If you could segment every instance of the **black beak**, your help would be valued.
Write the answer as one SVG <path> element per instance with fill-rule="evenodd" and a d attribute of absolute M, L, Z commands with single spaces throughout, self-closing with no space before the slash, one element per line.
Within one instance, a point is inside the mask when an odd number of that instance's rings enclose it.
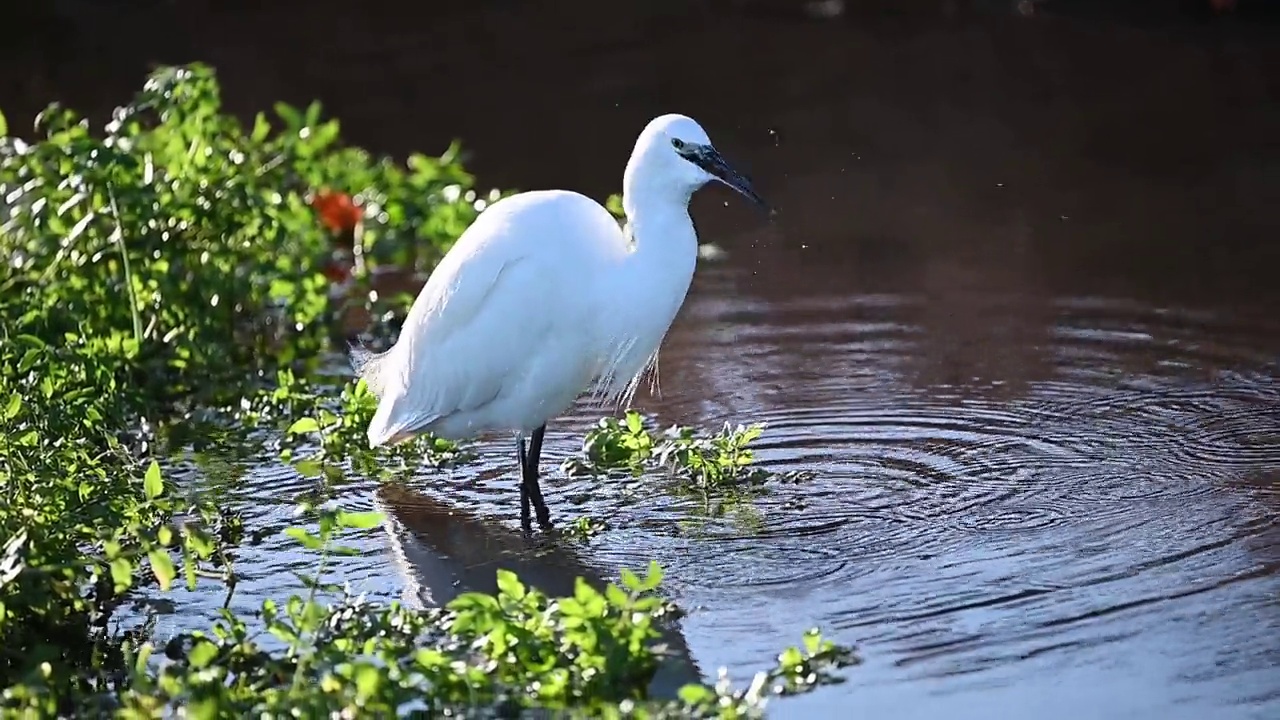
<path fill-rule="evenodd" d="M 756 193 L 749 179 L 735 171 L 715 149 L 710 147 L 704 147 L 698 152 L 689 154 L 686 158 L 729 187 L 746 197 L 762 208 L 768 209 L 768 203 Z"/>

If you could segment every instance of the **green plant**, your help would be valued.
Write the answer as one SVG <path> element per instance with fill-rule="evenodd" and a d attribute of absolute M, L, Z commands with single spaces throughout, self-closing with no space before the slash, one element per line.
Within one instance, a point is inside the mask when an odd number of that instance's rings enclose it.
<path fill-rule="evenodd" d="M 497 596 L 466 594 L 446 608 L 427 611 L 371 604 L 331 582 L 332 558 L 353 552 L 337 542 L 344 533 L 369 532 L 381 518 L 313 503 L 302 507 L 307 524 L 286 532 L 319 556 L 317 572 L 299 575 L 306 591 L 242 617 L 227 608 L 210 630 L 157 639 L 149 617 L 126 626 L 120 604 L 159 595 L 180 603 L 183 590 L 214 583 L 229 601 L 237 586 L 237 554 L 247 532 L 240 516 L 166 470 L 171 458 L 227 443 L 273 447 L 320 487 L 351 474 L 378 476 L 467 459 L 464 449 L 429 436 L 389 449 L 369 449 L 362 433 L 377 404 L 364 383 L 320 377 L 321 359 L 334 340 L 333 321 L 345 307 L 330 295 L 325 263 L 349 239 L 358 257 L 354 303 L 376 308 L 362 284 L 378 263 L 429 267 L 483 208 L 502 193 L 477 193 L 452 146 L 439 159 L 415 154 L 404 165 L 340 145 L 337 121 L 322 119 L 318 103 L 299 109 L 277 104 L 272 122 L 260 113 L 248 130 L 220 109 L 220 88 L 211 69 L 194 65 L 160 68 L 100 132 L 56 104 L 40 115 L 31 141 L 11 136 L 0 118 L 0 395 L 0 702 L 5 716 L 95 716 L 388 715 L 411 704 L 426 709 L 557 707 L 598 715 L 739 717 L 758 713 L 767 695 L 768 673 L 745 690 L 687 687 L 682 701 L 664 704 L 645 699 L 642 685 L 659 660 L 654 630 L 671 610 L 656 594 L 657 571 L 598 589 L 581 582 L 571 598 L 547 598 L 504 572 Z"/>
<path fill-rule="evenodd" d="M 372 263 L 399 261 L 408 253 L 430 264 L 484 204 L 456 162 L 456 146 L 439 159 L 415 155 L 407 168 L 337 144 L 337 122 L 321 120 L 317 104 L 301 112 L 280 104 L 278 132 L 261 114 L 249 132 L 220 110 L 219 87 L 210 68 L 196 65 L 155 71 L 139 93 L 98 132 L 72 112 L 54 104 L 39 116 L 30 141 L 0 131 L 0 387 L 0 674 L 13 685 L 5 701 L 54 711 L 91 690 L 96 695 L 119 684 L 121 651 L 130 634 L 111 630 L 115 608 L 138 589 L 165 588 L 177 576 L 235 585 L 234 557 L 244 531 L 238 514 L 162 480 L 161 466 L 187 426 L 231 403 L 289 408 L 271 419 L 287 427 L 301 414 L 325 421 L 322 446 L 327 462 L 360 449 L 349 424 L 335 430 L 329 416 L 350 409 L 354 423 L 369 401 L 356 386 L 334 402 L 322 392 L 278 395 L 270 379 L 311 371 L 329 341 L 331 305 L 323 266 L 337 241 L 310 206 L 317 188 L 340 186 L 360 198 L 368 218 L 362 240 Z"/>
<path fill-rule="evenodd" d="M 582 458 L 568 458 L 561 467 L 569 474 L 604 474 L 621 471 L 637 476 L 645 472 L 664 469 L 682 482 L 678 487 L 697 491 L 705 497 L 754 489 L 769 481 L 796 482 L 807 479 L 811 475 L 803 472 L 772 473 L 753 466 L 754 456 L 748 445 L 763 433 L 763 424 L 733 426 L 726 423 L 720 432 L 713 435 L 701 434 L 691 427 L 674 425 L 656 435 L 646 428 L 644 418 L 638 413 L 629 410 L 623 419 L 609 417 L 601 419 L 583 440 Z"/>
<path fill-rule="evenodd" d="M 560 531 L 563 537 L 585 541 L 592 538 L 609 527 L 605 521 L 587 516 L 580 516 L 566 526 Z"/>
<path fill-rule="evenodd" d="M 630 411 L 621 420 L 615 417 L 602 417 L 595 426 L 584 438 L 582 451 L 585 458 L 569 458 L 562 464 L 562 469 L 571 474 L 578 475 L 624 470 L 634 475 L 642 474 L 646 462 L 654 457 L 655 440 L 644 426 L 644 420 L 638 412 Z"/>
<path fill-rule="evenodd" d="M 185 500 L 163 481 L 160 467 L 154 460 L 145 463 L 134 456 L 134 446 L 148 442 L 142 428 L 125 425 L 131 395 L 120 387 L 116 366 L 102 359 L 98 345 L 69 338 L 63 346 L 53 346 L 30 334 L 0 340 L 0 398 L 6 398 L 0 418 L 0 486 L 5 501 L 0 509 L 0 569 L 0 675 L 13 678 L 50 673 L 51 692 L 65 693 L 88 682 L 85 665 L 106 663 L 118 650 L 105 634 L 108 618 L 133 587 L 155 583 L 166 589 L 177 573 L 169 552 L 181 551 L 188 586 L 199 576 L 213 577 L 234 586 L 235 576 L 229 548 L 240 541 L 243 531 L 238 515 L 207 503 Z M 171 522 L 180 513 L 188 518 L 184 523 Z"/>
<path fill-rule="evenodd" d="M 783 652 L 775 669 L 759 674 L 749 689 L 738 689 L 724 677 L 716 686 L 688 685 L 680 690 L 680 699 L 663 702 L 648 698 L 646 688 L 662 658 L 657 627 L 674 609 L 656 594 L 663 574 L 652 562 L 644 577 L 622 570 L 620 582 L 597 590 L 580 579 L 571 597 L 551 598 L 521 583 L 513 573 L 499 569 L 497 594 L 464 593 L 440 609 L 414 610 L 395 604 L 378 608 L 325 580 L 326 560 L 330 555 L 354 552 L 334 542 L 341 532 L 374 527 L 380 519 L 376 513 L 349 514 L 335 508 L 307 508 L 317 525 L 316 533 L 293 527 L 286 532 L 307 548 L 321 553 L 317 574 L 302 576 L 309 594 L 292 596 L 282 605 L 268 600 L 261 609 L 262 626 L 275 645 L 270 647 L 242 620 L 226 612 L 210 633 L 197 632 L 171 640 L 164 649 L 166 661 L 157 674 L 147 666 L 155 648 L 145 643 L 131 654 L 129 687 L 123 697 L 123 717 L 148 717 L 181 706 L 194 718 L 291 713 L 318 716 L 333 713 L 390 714 L 410 703 L 434 715 L 487 706 L 506 713 L 521 707 L 571 710 L 596 716 L 673 717 L 759 717 L 770 694 L 800 692 L 830 679 L 829 668 L 851 663 L 851 652 L 821 639 L 814 630 L 805 635 L 805 653 L 795 647 Z"/>

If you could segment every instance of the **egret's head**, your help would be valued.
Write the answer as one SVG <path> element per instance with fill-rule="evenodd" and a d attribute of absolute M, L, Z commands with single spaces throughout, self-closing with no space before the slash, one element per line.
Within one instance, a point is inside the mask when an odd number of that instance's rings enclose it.
<path fill-rule="evenodd" d="M 763 207 L 768 205 L 755 191 L 748 179 L 733 169 L 712 145 L 708 136 L 701 126 L 691 118 L 678 114 L 667 114 L 656 118 L 649 123 L 639 137 L 631 161 L 628 165 L 624 184 L 634 187 L 638 185 L 663 184 L 673 186 L 688 197 L 712 179 L 721 182 Z"/>

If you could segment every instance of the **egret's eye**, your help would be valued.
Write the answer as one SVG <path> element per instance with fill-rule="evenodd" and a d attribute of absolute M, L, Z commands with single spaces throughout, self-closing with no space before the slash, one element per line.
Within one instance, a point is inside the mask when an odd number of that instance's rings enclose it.
<path fill-rule="evenodd" d="M 671 141 L 672 146 L 677 150 L 682 150 L 685 146 L 685 142 L 678 138 L 672 138 Z"/>

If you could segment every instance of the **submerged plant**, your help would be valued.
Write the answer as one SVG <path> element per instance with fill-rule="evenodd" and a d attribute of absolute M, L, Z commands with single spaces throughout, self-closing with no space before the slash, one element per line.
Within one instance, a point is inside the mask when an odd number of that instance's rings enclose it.
<path fill-rule="evenodd" d="M 582 458 L 570 458 L 563 463 L 564 471 L 575 475 L 623 472 L 637 476 L 645 472 L 663 470 L 679 480 L 678 488 L 697 491 L 705 497 L 751 491 L 772 480 L 791 482 L 807 479 L 808 474 L 799 472 L 773 473 L 753 465 L 754 457 L 749 445 L 763 434 L 764 424 L 754 424 L 749 426 L 725 424 L 720 432 L 712 435 L 703 434 L 690 427 L 674 425 L 657 435 L 646 428 L 643 417 L 635 411 L 628 411 L 622 419 L 606 416 L 584 438 Z"/>

